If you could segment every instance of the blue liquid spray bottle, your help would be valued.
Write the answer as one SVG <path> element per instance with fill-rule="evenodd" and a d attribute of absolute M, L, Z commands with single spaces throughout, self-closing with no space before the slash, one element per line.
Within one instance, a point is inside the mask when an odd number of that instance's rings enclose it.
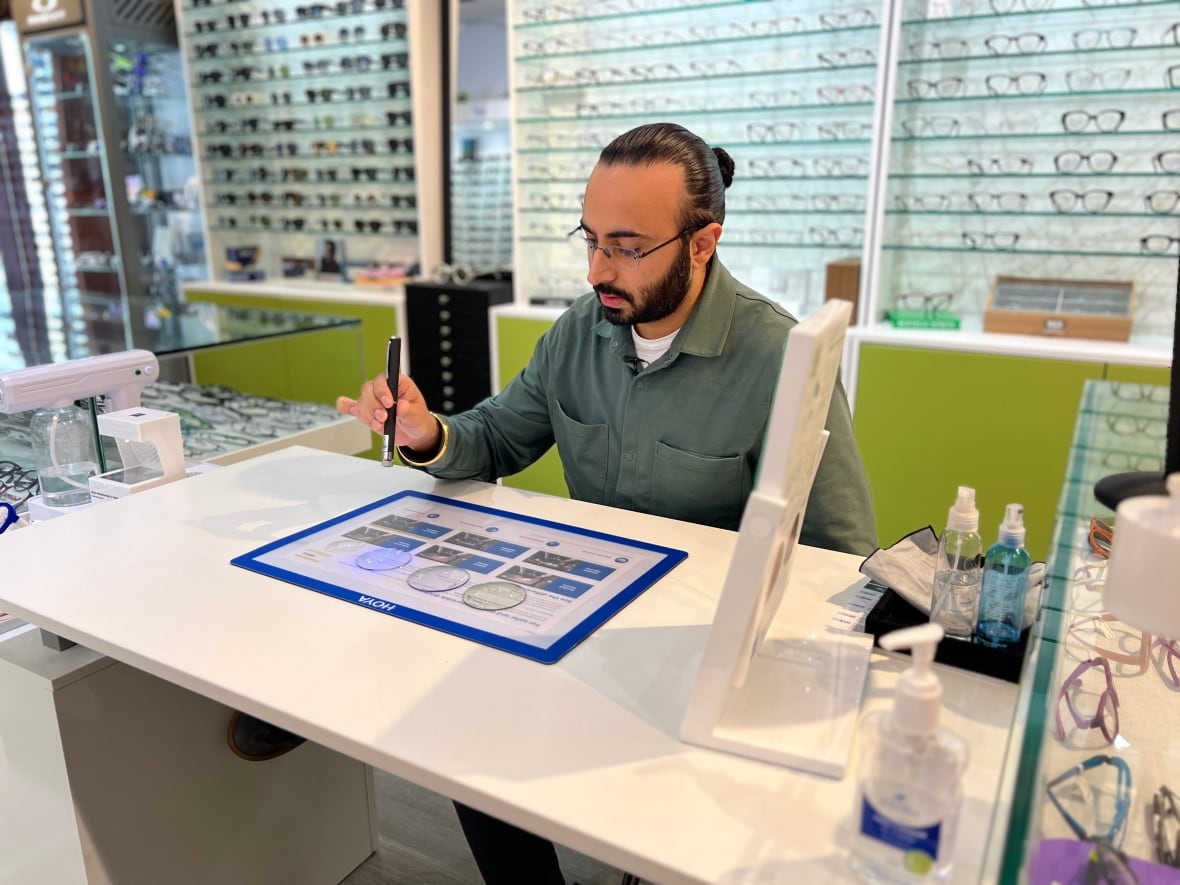
<path fill-rule="evenodd" d="M 1017 645 L 1020 637 L 1031 557 L 1024 547 L 1025 533 L 1022 504 L 1011 503 L 1007 505 L 1004 519 L 1000 526 L 998 541 L 989 548 L 985 556 L 983 579 L 974 639 L 979 643 L 993 648 L 1008 648 Z"/>

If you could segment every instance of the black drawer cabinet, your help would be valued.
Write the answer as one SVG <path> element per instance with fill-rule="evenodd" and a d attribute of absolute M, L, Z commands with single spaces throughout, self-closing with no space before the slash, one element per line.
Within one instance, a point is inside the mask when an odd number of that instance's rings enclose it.
<path fill-rule="evenodd" d="M 492 305 L 512 302 L 511 282 L 477 280 L 463 285 L 449 284 L 411 283 L 406 285 L 407 327 L 409 370 L 431 409 L 441 414 L 452 414 L 470 408 L 491 393 L 491 359 L 489 337 L 489 311 Z"/>

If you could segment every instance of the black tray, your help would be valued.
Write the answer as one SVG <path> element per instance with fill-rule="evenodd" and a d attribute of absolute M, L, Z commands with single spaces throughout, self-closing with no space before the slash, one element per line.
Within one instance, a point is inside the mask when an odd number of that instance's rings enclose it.
<path fill-rule="evenodd" d="M 996 649 L 970 641 L 947 637 L 936 647 L 935 660 L 940 663 L 980 673 L 1015 683 L 1019 682 L 1030 630 L 1024 630 L 1016 647 L 1007 649 Z M 884 593 L 866 617 L 866 632 L 877 638 L 891 631 L 928 622 L 929 617 L 890 588 L 884 588 Z M 870 585 L 883 587 L 871 580 Z"/>

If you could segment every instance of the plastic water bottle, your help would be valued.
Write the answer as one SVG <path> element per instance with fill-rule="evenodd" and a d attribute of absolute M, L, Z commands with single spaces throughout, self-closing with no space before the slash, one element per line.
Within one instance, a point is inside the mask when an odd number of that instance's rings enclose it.
<path fill-rule="evenodd" d="M 975 502 L 975 489 L 959 485 L 956 502 L 949 510 L 946 528 L 940 537 L 936 560 L 930 620 L 942 626 L 947 636 L 970 640 L 975 628 L 982 577 L 983 543 L 978 531 L 979 514 Z"/>
<path fill-rule="evenodd" d="M 1022 504 L 1012 503 L 1007 505 L 1004 521 L 1000 525 L 998 541 L 989 548 L 985 556 L 983 580 L 975 636 L 977 642 L 991 647 L 1006 648 L 1017 645 L 1020 637 L 1031 557 L 1024 547 L 1025 533 Z"/>
<path fill-rule="evenodd" d="M 97 474 L 98 468 L 93 429 L 89 413 L 73 405 L 61 407 L 37 409 L 30 424 L 30 434 L 42 500 L 47 505 L 57 507 L 88 503 L 91 499 L 88 483 L 89 477 Z"/>

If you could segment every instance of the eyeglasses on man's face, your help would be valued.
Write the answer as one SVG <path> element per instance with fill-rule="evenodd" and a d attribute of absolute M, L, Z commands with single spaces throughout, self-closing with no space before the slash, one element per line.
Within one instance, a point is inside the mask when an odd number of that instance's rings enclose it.
<path fill-rule="evenodd" d="M 618 246 L 605 246 L 599 245 L 598 241 L 587 234 L 584 238 L 588 261 L 592 261 L 595 253 L 600 250 L 608 261 L 632 262 L 636 265 L 643 259 L 700 228 L 692 227 L 683 229 L 672 237 L 644 251 Z M 580 224 L 568 233 L 567 237 L 572 237 L 580 232 L 586 232 L 584 225 Z"/>

